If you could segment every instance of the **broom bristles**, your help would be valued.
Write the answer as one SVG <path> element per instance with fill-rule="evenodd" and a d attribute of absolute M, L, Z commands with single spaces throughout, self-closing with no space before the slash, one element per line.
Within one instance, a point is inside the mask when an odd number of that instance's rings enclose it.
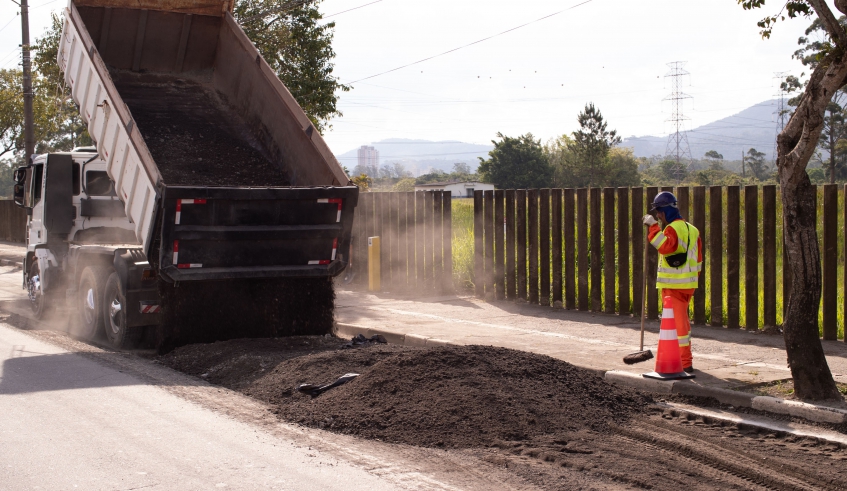
<path fill-rule="evenodd" d="M 629 365 L 639 363 L 653 358 L 653 354 L 651 350 L 642 351 L 634 353 L 627 355 L 623 358 L 624 363 Z"/>

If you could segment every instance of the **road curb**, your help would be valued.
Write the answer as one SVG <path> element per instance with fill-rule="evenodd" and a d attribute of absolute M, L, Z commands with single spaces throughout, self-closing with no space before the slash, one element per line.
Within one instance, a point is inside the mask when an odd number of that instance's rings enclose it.
<path fill-rule="evenodd" d="M 0 266 L 13 266 L 17 268 L 22 269 L 23 267 L 23 263 L 21 262 L 8 259 L 0 259 Z"/>
<path fill-rule="evenodd" d="M 738 407 L 745 407 L 772 413 L 797 417 L 817 422 L 838 424 L 847 422 L 847 410 L 766 396 L 758 396 L 753 394 L 715 387 L 704 386 L 690 380 L 663 381 L 645 378 L 641 375 L 625 371 L 588 369 L 609 382 L 641 390 L 668 395 L 675 394 L 689 396 L 715 398 L 718 402 Z M 335 323 L 334 334 L 341 338 L 351 338 L 359 334 L 369 337 L 378 334 L 384 336 L 389 343 L 407 346 L 422 347 L 454 345 L 462 344 L 411 333 L 400 333 L 387 329 L 369 327 L 347 323 Z"/>

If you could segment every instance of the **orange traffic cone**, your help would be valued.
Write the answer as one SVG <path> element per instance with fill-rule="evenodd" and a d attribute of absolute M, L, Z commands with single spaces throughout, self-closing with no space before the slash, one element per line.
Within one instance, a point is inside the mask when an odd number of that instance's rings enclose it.
<path fill-rule="evenodd" d="M 659 341 L 657 351 L 655 371 L 643 374 L 643 377 L 664 380 L 689 379 L 695 375 L 684 372 L 681 359 L 672 303 L 671 297 L 667 296 L 663 300 L 663 307 Z"/>

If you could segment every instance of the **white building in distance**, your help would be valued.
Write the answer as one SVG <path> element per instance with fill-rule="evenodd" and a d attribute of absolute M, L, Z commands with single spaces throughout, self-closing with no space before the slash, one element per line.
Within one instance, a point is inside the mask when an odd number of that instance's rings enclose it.
<path fill-rule="evenodd" d="M 415 191 L 450 191 L 452 199 L 463 198 L 473 198 L 474 191 L 491 191 L 495 189 L 494 185 L 489 183 L 484 183 L 476 181 L 450 181 L 446 182 L 440 182 L 417 185 L 415 185 Z"/>
<path fill-rule="evenodd" d="M 358 166 L 362 169 L 378 169 L 379 165 L 379 152 L 375 147 L 363 145 L 357 150 Z"/>

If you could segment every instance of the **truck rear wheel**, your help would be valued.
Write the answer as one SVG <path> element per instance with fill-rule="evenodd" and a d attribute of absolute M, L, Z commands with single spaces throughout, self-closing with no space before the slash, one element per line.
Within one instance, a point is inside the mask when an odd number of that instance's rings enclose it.
<path fill-rule="evenodd" d="M 32 263 L 27 283 L 27 291 L 33 313 L 36 319 L 42 319 L 48 308 L 48 300 L 45 296 L 42 286 L 40 270 L 37 261 Z"/>
<path fill-rule="evenodd" d="M 106 337 L 111 345 L 118 349 L 127 349 L 136 347 L 144 331 L 140 328 L 128 328 L 126 321 L 126 300 L 120 278 L 114 271 L 107 279 L 102 303 Z"/>
<path fill-rule="evenodd" d="M 82 272 L 79 285 L 77 306 L 79 314 L 78 326 L 71 333 L 84 340 L 92 340 L 102 333 L 104 328 L 103 301 L 103 296 L 105 284 L 108 277 L 108 269 L 101 266 L 87 266 Z"/>

